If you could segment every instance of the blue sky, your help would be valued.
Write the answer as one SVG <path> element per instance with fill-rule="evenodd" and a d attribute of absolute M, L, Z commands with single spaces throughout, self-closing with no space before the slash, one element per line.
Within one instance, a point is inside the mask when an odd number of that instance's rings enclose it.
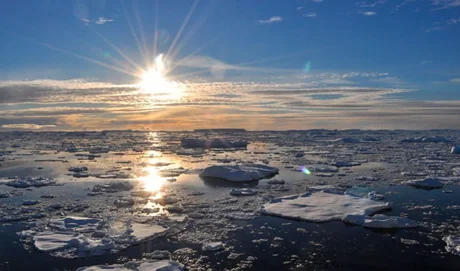
<path fill-rule="evenodd" d="M 237 126 L 250 129 L 367 128 L 460 128 L 460 122 L 451 116 L 459 113 L 460 63 L 460 0 L 373 0 L 369 1 L 327 0 L 283 1 L 177 1 L 173 0 L 143 1 L 55 1 L 18 1 L 2 2 L 0 12 L 0 108 L 3 113 L 0 122 L 3 129 L 23 128 L 68 130 L 73 129 L 184 129 L 214 126 Z M 140 91 L 143 72 L 152 68 L 154 58 L 163 53 L 167 69 L 162 74 L 169 84 L 149 84 L 150 91 Z M 250 117 L 250 121 L 240 122 L 242 117 Z M 137 104 L 138 111 L 127 109 Z M 180 87 L 180 91 L 163 92 Z M 210 113 L 203 117 L 203 110 Z"/>

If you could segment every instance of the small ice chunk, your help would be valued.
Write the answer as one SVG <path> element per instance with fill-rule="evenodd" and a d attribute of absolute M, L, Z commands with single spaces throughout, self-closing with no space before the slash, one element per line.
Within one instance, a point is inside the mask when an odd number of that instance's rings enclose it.
<path fill-rule="evenodd" d="M 240 189 L 236 188 L 235 188 L 230 191 L 231 196 L 232 195 L 237 196 L 254 195 L 258 192 L 257 191 L 253 189 L 245 188 Z"/>
<path fill-rule="evenodd" d="M 285 181 L 284 180 L 280 180 L 275 179 L 271 180 L 269 180 L 268 179 L 267 184 L 285 184 Z"/>
<path fill-rule="evenodd" d="M 162 260 L 162 261 L 151 262 L 147 262 L 141 263 L 139 267 L 138 266 L 138 271 L 183 271 L 185 267 L 181 264 L 175 261 L 166 260 Z"/>
<path fill-rule="evenodd" d="M 171 253 L 169 251 L 163 250 L 155 250 L 155 251 L 149 254 L 148 255 L 149 258 L 154 259 L 160 260 L 161 259 L 169 259 L 171 257 Z"/>
<path fill-rule="evenodd" d="M 81 166 L 83 167 L 72 167 L 68 168 L 68 171 L 75 172 L 75 173 L 78 172 L 88 171 L 88 168 L 85 166 Z"/>
<path fill-rule="evenodd" d="M 208 243 L 204 245 L 203 244 L 202 250 L 207 251 L 215 251 L 224 249 L 224 246 L 222 242 L 210 242 L 212 243 Z"/>
<path fill-rule="evenodd" d="M 124 198 L 120 199 L 116 199 L 114 202 L 114 205 L 118 208 L 125 208 L 133 206 L 135 202 L 134 201 L 132 198 Z"/>
<path fill-rule="evenodd" d="M 361 165 L 359 163 L 346 161 L 336 161 L 334 165 L 337 167 L 349 167 Z"/>
<path fill-rule="evenodd" d="M 134 188 L 134 186 L 132 183 L 128 182 L 110 182 L 112 183 L 104 184 L 99 184 L 94 186 L 92 190 L 92 192 L 100 192 L 113 193 L 123 191 L 128 191 Z"/>
<path fill-rule="evenodd" d="M 10 194 L 8 192 L 0 190 L 0 198 L 6 198 L 10 197 Z"/>
<path fill-rule="evenodd" d="M 368 193 L 368 197 L 373 200 L 382 200 L 384 199 L 384 195 L 380 194 L 375 191 L 372 191 Z"/>
<path fill-rule="evenodd" d="M 404 181 L 403 184 L 420 188 L 434 189 L 435 188 L 442 188 L 443 186 L 443 184 L 439 179 L 430 177 L 422 180 L 414 180 Z"/>
<path fill-rule="evenodd" d="M 369 215 L 378 211 L 392 208 L 388 203 L 374 201 L 370 199 L 334 193 L 328 193 L 321 191 L 322 192 L 308 193 L 301 195 L 296 195 L 279 198 L 269 203 L 265 204 L 261 210 L 263 214 L 303 220 L 315 222 L 324 222 L 334 220 L 340 220 L 344 216 L 351 214 Z"/>
<path fill-rule="evenodd" d="M 27 206 L 34 205 L 38 204 L 40 202 L 37 200 L 24 200 L 22 204 Z"/>
<path fill-rule="evenodd" d="M 454 154 L 460 154 L 460 146 L 453 146 L 451 149 L 451 153 Z"/>
<path fill-rule="evenodd" d="M 98 266 L 82 267 L 81 267 L 76 270 L 77 271 L 132 271 L 132 269 L 128 269 L 121 265 L 102 265 Z"/>
<path fill-rule="evenodd" d="M 359 225 L 368 228 L 413 228 L 418 226 L 417 223 L 413 221 L 406 218 L 394 216 L 388 216 L 381 214 L 377 214 L 371 217 L 363 215 L 350 214 L 343 217 L 342 221 L 347 223 Z"/>
<path fill-rule="evenodd" d="M 20 177 L 16 179 L 5 183 L 7 186 L 11 186 L 17 188 L 40 187 L 50 185 L 54 185 L 56 183 L 53 179 L 49 178 L 37 177 Z"/>
<path fill-rule="evenodd" d="M 413 245 L 418 244 L 420 243 L 416 240 L 408 239 L 400 238 L 401 243 L 408 245 Z"/>
<path fill-rule="evenodd" d="M 456 236 L 450 235 L 451 236 L 447 236 L 442 239 L 445 243 L 446 241 L 446 245 L 445 249 L 449 252 L 456 255 L 460 255 L 460 236 Z"/>
<path fill-rule="evenodd" d="M 216 165 L 208 167 L 200 174 L 200 177 L 204 177 L 215 178 L 221 179 L 233 182 L 248 182 L 270 177 L 276 175 L 280 171 L 276 168 L 261 164 L 244 164 L 242 165 Z"/>

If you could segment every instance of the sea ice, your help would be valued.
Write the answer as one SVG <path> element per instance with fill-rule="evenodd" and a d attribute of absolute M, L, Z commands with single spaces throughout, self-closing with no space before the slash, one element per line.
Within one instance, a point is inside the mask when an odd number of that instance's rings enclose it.
<path fill-rule="evenodd" d="M 10 197 L 10 194 L 8 192 L 0 190 L 0 198 L 6 198 Z"/>
<path fill-rule="evenodd" d="M 222 242 L 212 242 L 203 245 L 202 250 L 207 251 L 215 251 L 219 250 L 224 249 L 224 246 Z"/>
<path fill-rule="evenodd" d="M 271 185 L 276 184 L 285 184 L 285 181 L 283 180 L 272 179 L 274 180 L 269 180 L 268 179 L 267 184 L 273 184 Z"/>
<path fill-rule="evenodd" d="M 279 169 L 265 165 L 259 164 L 245 164 L 243 165 L 218 165 L 207 167 L 200 175 L 200 177 L 206 177 L 223 179 L 228 181 L 235 182 L 246 182 L 258 180 L 265 178 L 271 177 L 278 173 Z"/>
<path fill-rule="evenodd" d="M 443 186 L 443 184 L 439 179 L 430 177 L 422 180 L 414 180 L 404 181 L 403 184 L 420 188 L 434 189 L 435 188 L 442 188 Z"/>
<path fill-rule="evenodd" d="M 49 178 L 37 177 L 18 177 L 17 179 L 4 183 L 8 186 L 11 186 L 17 188 L 40 187 L 50 185 L 52 185 L 56 183 L 53 179 Z"/>
<path fill-rule="evenodd" d="M 81 166 L 83 167 L 72 167 L 68 168 L 68 171 L 75 172 L 75 173 L 79 172 L 88 171 L 88 168 L 85 166 Z"/>
<path fill-rule="evenodd" d="M 261 210 L 263 214 L 303 220 L 315 222 L 324 222 L 334 220 L 339 220 L 343 217 L 350 214 L 369 215 L 381 210 L 391 209 L 388 203 L 374 201 L 370 199 L 340 194 L 322 192 L 308 193 L 301 195 L 296 195 L 279 198 L 269 203 L 265 204 Z"/>
<path fill-rule="evenodd" d="M 235 188 L 230 191 L 231 196 L 232 195 L 237 196 L 251 195 L 255 195 L 257 192 L 256 190 L 247 188 L 237 189 L 239 188 Z"/>
<path fill-rule="evenodd" d="M 248 143 L 249 142 L 241 141 L 232 141 L 225 139 L 220 139 L 218 138 L 209 140 L 191 139 L 187 139 L 185 138 L 181 140 L 181 146 L 185 148 L 243 148 L 247 147 Z"/>
<path fill-rule="evenodd" d="M 442 239 L 445 243 L 446 241 L 446 250 L 451 253 L 456 255 L 460 255 L 460 238 L 459 236 L 455 236 L 449 235 L 451 236 L 447 236 Z"/>
<path fill-rule="evenodd" d="M 39 251 L 49 252 L 69 247 L 71 242 L 76 242 L 76 237 L 79 236 L 72 233 L 61 233 L 47 232 L 43 232 L 37 234 L 33 237 L 34 245 Z"/>
<path fill-rule="evenodd" d="M 103 184 L 98 184 L 93 187 L 92 192 L 100 192 L 113 193 L 123 191 L 128 191 L 134 188 L 134 186 L 132 183 L 128 182 L 109 182 L 111 183 Z"/>
<path fill-rule="evenodd" d="M 58 218 L 50 220 L 49 226 L 56 229 L 66 231 L 70 230 L 77 232 L 83 232 L 94 231 L 99 225 L 101 221 L 100 219 L 90 218 L 86 217 L 68 216 L 69 217 Z"/>
<path fill-rule="evenodd" d="M 388 216 L 381 214 L 377 214 L 373 216 L 358 215 L 354 214 L 343 216 L 342 221 L 347 223 L 359 225 L 368 228 L 409 228 L 418 227 L 417 223 L 413 221 L 406 218 L 394 216 Z"/>

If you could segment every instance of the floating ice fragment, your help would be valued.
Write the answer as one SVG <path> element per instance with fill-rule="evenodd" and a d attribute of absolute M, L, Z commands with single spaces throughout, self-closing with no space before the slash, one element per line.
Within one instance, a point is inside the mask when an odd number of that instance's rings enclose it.
<path fill-rule="evenodd" d="M 322 222 L 334 220 L 339 220 L 343 217 L 349 214 L 369 215 L 379 211 L 392 208 L 388 203 L 374 201 L 370 199 L 340 194 L 326 193 L 322 192 L 309 193 L 284 197 L 276 199 L 270 203 L 265 204 L 261 210 L 263 214 L 303 220 L 315 222 Z"/>
<path fill-rule="evenodd" d="M 433 189 L 438 188 L 442 188 L 443 186 L 443 184 L 439 179 L 430 177 L 422 180 L 414 180 L 404 181 L 403 184 L 420 188 Z"/>
<path fill-rule="evenodd" d="M 413 221 L 406 218 L 394 216 L 388 216 L 381 214 L 377 214 L 371 217 L 363 215 L 350 214 L 343 217 L 342 221 L 347 223 L 359 225 L 368 228 L 413 228 L 418 226 L 417 223 Z"/>
<path fill-rule="evenodd" d="M 454 154 L 460 154 L 460 146 L 453 146 L 451 149 L 451 153 Z"/>
<path fill-rule="evenodd" d="M 245 188 L 239 189 L 235 188 L 230 191 L 231 196 L 232 195 L 237 196 L 254 195 L 258 192 L 257 191 L 253 189 Z"/>
<path fill-rule="evenodd" d="M 246 164 L 242 165 L 218 165 L 207 167 L 200 175 L 200 177 L 204 177 L 215 178 L 221 179 L 233 182 L 248 182 L 270 177 L 276 175 L 280 171 L 276 168 L 265 165 L 259 164 Z"/>
<path fill-rule="evenodd" d="M 224 249 L 224 246 L 222 242 L 210 242 L 212 243 L 208 243 L 204 245 L 203 244 L 202 250 L 207 251 L 215 251 Z"/>
<path fill-rule="evenodd" d="M 451 235 L 449 236 L 447 236 L 442 239 L 445 243 L 446 241 L 446 245 L 445 249 L 449 252 L 456 255 L 460 255 L 460 238 L 459 236 L 455 236 Z"/>
<path fill-rule="evenodd" d="M 54 185 L 56 183 L 53 179 L 49 178 L 37 177 L 18 177 L 17 179 L 4 183 L 8 186 L 11 186 L 17 188 L 40 187 L 50 185 Z"/>

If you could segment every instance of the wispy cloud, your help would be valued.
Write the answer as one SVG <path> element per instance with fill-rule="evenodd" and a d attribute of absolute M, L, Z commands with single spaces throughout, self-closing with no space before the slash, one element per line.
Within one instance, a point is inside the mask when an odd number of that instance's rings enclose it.
<path fill-rule="evenodd" d="M 376 12 L 370 11 L 365 11 L 361 12 L 358 12 L 361 14 L 365 16 L 373 16 L 377 14 Z"/>
<path fill-rule="evenodd" d="M 355 5 L 359 7 L 364 8 L 376 7 L 376 6 L 385 4 L 388 1 L 386 0 L 378 0 L 376 1 L 363 1 L 355 2 Z"/>
<path fill-rule="evenodd" d="M 436 6 L 438 6 L 433 10 L 437 10 L 446 9 L 460 7 L 460 0 L 432 0 L 432 4 Z"/>
<path fill-rule="evenodd" d="M 435 26 L 430 28 L 429 28 L 424 31 L 427 32 L 433 32 L 440 31 L 444 29 L 444 27 L 440 26 Z"/>
<path fill-rule="evenodd" d="M 305 17 L 317 17 L 317 13 L 313 12 L 310 12 L 302 15 Z"/>
<path fill-rule="evenodd" d="M 452 82 L 450 83 L 460 83 L 460 78 L 455 78 L 448 81 Z"/>
<path fill-rule="evenodd" d="M 277 16 L 273 16 L 266 20 L 258 20 L 257 22 L 260 24 L 266 24 L 277 23 L 283 21 L 283 17 Z"/>
<path fill-rule="evenodd" d="M 99 18 L 95 20 L 91 20 L 87 18 L 80 18 L 81 21 L 85 23 L 85 25 L 93 24 L 102 25 L 108 23 L 110 23 L 114 21 L 114 19 L 102 17 L 99 17 Z"/>
<path fill-rule="evenodd" d="M 324 1 L 325 0 L 307 0 L 310 2 L 320 3 Z"/>
<path fill-rule="evenodd" d="M 54 128 L 57 126 L 55 125 L 44 125 L 32 124 L 28 124 L 22 123 L 24 124 L 8 124 L 2 125 L 2 128 L 7 129 L 18 129 L 33 130 Z"/>

